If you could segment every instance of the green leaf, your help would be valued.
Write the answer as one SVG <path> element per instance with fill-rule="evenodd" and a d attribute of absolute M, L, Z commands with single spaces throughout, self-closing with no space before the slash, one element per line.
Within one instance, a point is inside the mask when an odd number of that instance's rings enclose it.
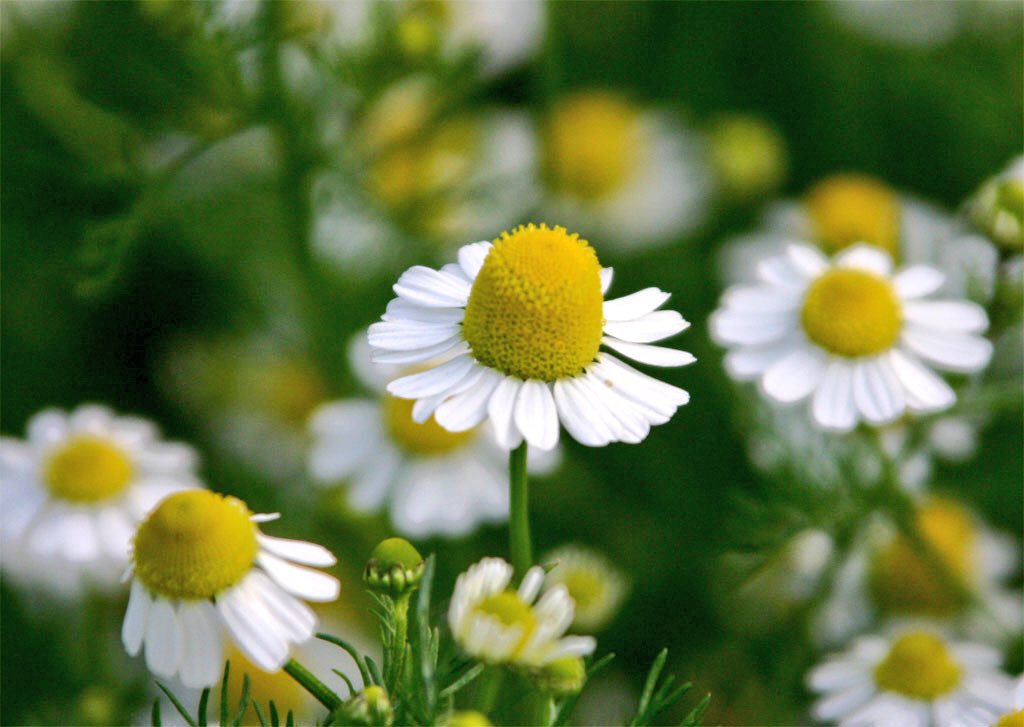
<path fill-rule="evenodd" d="M 366 664 L 374 684 L 382 686 L 385 684 L 378 666 L 374 660 L 371 657 L 367 656 L 365 658 Z"/>
<path fill-rule="evenodd" d="M 152 727 L 162 727 L 162 724 L 160 710 L 160 701 L 158 697 L 154 701 L 151 714 L 151 719 Z"/>
<path fill-rule="evenodd" d="M 201 727 L 206 727 L 207 723 L 207 710 L 210 693 L 210 688 L 204 688 L 200 697 L 199 705 L 197 709 L 197 724 Z"/>
<path fill-rule="evenodd" d="M 698 727 L 701 723 L 704 714 L 711 699 L 711 694 L 707 693 L 704 697 L 690 712 L 681 723 L 680 727 Z"/>
<path fill-rule="evenodd" d="M 667 659 L 668 652 L 667 648 L 663 648 L 654 661 L 651 667 L 647 678 L 638 704 L 637 713 L 630 725 L 636 725 L 643 724 L 642 719 L 645 715 L 650 704 L 651 698 L 654 692 L 655 686 Z"/>
<path fill-rule="evenodd" d="M 350 691 L 349 698 L 353 697 L 357 692 L 353 684 L 347 675 L 343 672 L 337 669 L 332 669 L 332 672 L 342 679 L 346 684 Z"/>
<path fill-rule="evenodd" d="M 252 704 L 254 708 L 261 727 L 268 727 L 268 721 L 266 716 L 263 710 L 260 706 L 258 702 L 254 700 Z"/>
<path fill-rule="evenodd" d="M 278 711 L 275 702 L 271 699 L 269 703 L 271 726 L 274 727 L 279 727 L 280 723 Z"/>
<path fill-rule="evenodd" d="M 361 675 L 364 685 L 369 685 L 371 682 L 370 675 L 363 657 L 359 653 L 352 645 L 339 637 L 324 633 L 316 633 L 318 639 L 326 641 L 340 647 L 348 653 L 353 659 Z"/>
<path fill-rule="evenodd" d="M 228 688 L 230 673 L 230 660 L 226 660 L 222 678 L 220 694 L 220 725 L 225 726 L 228 724 Z"/>
<path fill-rule="evenodd" d="M 484 665 L 479 663 L 468 669 L 457 679 L 442 690 L 439 695 L 442 699 L 454 696 L 459 691 L 478 677 L 484 669 Z"/>
<path fill-rule="evenodd" d="M 164 685 L 158 681 L 156 683 L 159 689 L 168 697 L 172 704 L 189 726 L 190 727 L 197 727 L 197 726 L 194 720 L 174 694 Z"/>
<path fill-rule="evenodd" d="M 244 718 L 248 706 L 251 684 L 248 674 L 243 674 L 242 691 L 235 717 L 232 721 L 233 727 L 240 727 Z"/>

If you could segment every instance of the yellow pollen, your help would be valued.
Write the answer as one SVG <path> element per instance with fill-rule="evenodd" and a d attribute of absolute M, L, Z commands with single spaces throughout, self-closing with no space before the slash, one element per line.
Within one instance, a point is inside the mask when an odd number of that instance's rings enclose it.
<path fill-rule="evenodd" d="M 941 639 L 927 632 L 911 632 L 900 637 L 892 646 L 887 656 L 875 669 L 875 681 L 880 689 L 918 700 L 933 700 L 952 691 L 961 683 L 962 669 Z"/>
<path fill-rule="evenodd" d="M 432 417 L 422 424 L 415 422 L 412 417 L 412 411 L 415 401 L 386 396 L 384 400 L 384 416 L 386 427 L 392 439 L 401 449 L 410 454 L 423 457 L 446 454 L 462 447 L 470 442 L 476 436 L 476 428 L 463 432 L 450 432 L 439 425 Z"/>
<path fill-rule="evenodd" d="M 821 247 L 830 254 L 859 242 L 868 243 L 887 250 L 895 258 L 899 258 L 900 228 L 900 213 L 898 199 L 891 189 L 876 179 L 864 175 L 842 174 L 825 178 L 806 193 L 805 204 L 816 230 Z"/>
<path fill-rule="evenodd" d="M 463 331 L 475 358 L 484 365 L 523 379 L 550 381 L 577 375 L 594 360 L 600 345 L 604 320 L 599 264 L 595 252 L 586 241 L 560 227 L 551 228 L 530 224 L 502 234 L 495 242 L 473 285 L 464 318 Z"/>
<path fill-rule="evenodd" d="M 134 570 L 141 583 L 154 593 L 168 598 L 191 600 L 209 599 L 238 582 L 249 572 L 258 552 L 257 529 L 250 519 L 251 513 L 241 500 L 204 490 L 191 490 L 171 495 L 162 501 L 139 527 L 134 542 Z"/>
<path fill-rule="evenodd" d="M 809 339 L 831 353 L 851 358 L 873 355 L 887 350 L 899 337 L 902 326 L 902 308 L 893 288 L 887 280 L 863 270 L 835 268 L 824 273 L 811 283 L 805 297 L 800 320 Z"/>
<path fill-rule="evenodd" d="M 45 481 L 54 497 L 76 502 L 97 502 L 117 495 L 127 487 L 134 474 L 134 468 L 127 454 L 117 445 L 106 439 L 89 435 L 81 435 L 71 439 L 49 457 L 45 466 Z"/>
<path fill-rule="evenodd" d="M 1024 727 L 1024 708 L 1004 715 L 995 723 L 994 727 Z"/>
<path fill-rule="evenodd" d="M 531 607 L 527 604 L 514 592 L 507 591 L 489 596 L 478 603 L 475 607 L 476 611 L 495 618 L 506 627 L 521 627 L 522 634 L 513 651 L 513 655 L 517 654 L 523 648 L 535 629 L 537 624 L 536 617 Z"/>
<path fill-rule="evenodd" d="M 561 101 L 549 120 L 544 134 L 546 168 L 552 187 L 583 199 L 599 199 L 613 193 L 629 181 L 637 166 L 637 148 L 641 143 L 638 111 L 626 101 L 610 93 L 592 91 L 575 94 Z"/>
<path fill-rule="evenodd" d="M 606 589 L 603 579 L 588 570 L 574 570 L 563 577 L 562 581 L 575 603 L 577 612 L 584 612 L 598 602 L 604 594 Z"/>
<path fill-rule="evenodd" d="M 961 596 L 948 587 L 913 545 L 901 536 L 896 536 L 890 544 L 875 555 L 870 570 L 870 591 L 877 606 L 884 612 L 944 617 L 956 615 L 965 605 Z M 918 527 L 925 539 L 939 557 L 950 574 L 965 581 L 970 577 L 976 538 L 975 528 L 968 513 L 956 503 L 942 498 L 936 498 L 919 508 L 916 517 Z"/>

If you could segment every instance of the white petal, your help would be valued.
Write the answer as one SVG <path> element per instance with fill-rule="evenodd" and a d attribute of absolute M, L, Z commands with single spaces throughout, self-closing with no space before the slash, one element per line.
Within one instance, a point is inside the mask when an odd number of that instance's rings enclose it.
<path fill-rule="evenodd" d="M 505 377 L 500 373 L 491 369 L 484 368 L 481 377 L 472 387 L 448 399 L 437 407 L 433 417 L 444 428 L 453 432 L 461 432 L 466 431 L 480 424 L 487 415 L 489 400 L 495 389 Z"/>
<path fill-rule="evenodd" d="M 463 322 L 465 315 L 465 309 L 461 307 L 435 308 L 428 308 L 414 304 L 400 298 L 394 298 L 388 304 L 382 320 L 387 321 L 416 322 L 431 325 L 457 324 Z"/>
<path fill-rule="evenodd" d="M 492 243 L 485 241 L 464 245 L 458 252 L 458 258 L 459 264 L 466 275 L 471 280 L 475 280 L 491 249 Z"/>
<path fill-rule="evenodd" d="M 857 661 L 846 659 L 827 662 L 816 667 L 808 674 L 807 683 L 809 689 L 815 692 L 833 691 L 851 686 L 856 682 L 864 680 L 865 674 L 864 665 Z"/>
<path fill-rule="evenodd" d="M 587 375 L 570 380 L 568 383 L 576 388 L 578 393 L 586 397 L 588 406 L 594 416 L 601 417 L 603 421 L 616 435 L 615 440 L 631 443 L 640 443 L 650 432 L 650 422 L 624 399 L 610 389 L 593 374 L 589 373 Z"/>
<path fill-rule="evenodd" d="M 68 418 L 60 409 L 46 409 L 33 416 L 29 421 L 26 428 L 28 440 L 34 444 L 44 446 L 50 446 L 64 439 L 68 434 Z"/>
<path fill-rule="evenodd" d="M 138 580 L 133 580 L 128 603 L 122 627 L 122 640 L 129 656 L 136 656 L 140 650 L 146 630 L 146 625 L 152 604 L 152 598 Z"/>
<path fill-rule="evenodd" d="M 393 288 L 394 292 L 405 300 L 425 307 L 461 307 L 467 303 L 470 291 L 470 284 L 449 273 L 435 270 L 422 266 L 415 266 L 404 272 Z"/>
<path fill-rule="evenodd" d="M 69 561 L 76 562 L 90 562 L 96 560 L 100 553 L 99 535 L 93 521 L 92 514 L 75 508 L 66 517 L 63 525 L 64 535 L 62 552 Z"/>
<path fill-rule="evenodd" d="M 292 564 L 267 552 L 260 552 L 256 560 L 273 580 L 290 593 L 310 601 L 319 602 L 330 602 L 337 598 L 340 587 L 338 580 L 325 573 Z"/>
<path fill-rule="evenodd" d="M 732 377 L 741 380 L 747 380 L 755 378 L 767 371 L 769 367 L 790 353 L 801 340 L 792 337 L 788 337 L 774 342 L 757 346 L 742 346 L 728 352 L 724 359 L 725 368 Z"/>
<path fill-rule="evenodd" d="M 678 387 L 663 382 L 633 368 L 610 354 L 602 353 L 595 364 L 591 366 L 589 371 L 599 378 L 604 384 L 622 396 L 640 405 L 654 408 L 662 412 L 667 416 L 673 415 L 677 407 L 687 404 L 690 398 L 688 392 Z"/>
<path fill-rule="evenodd" d="M 992 354 L 992 343 L 986 339 L 975 335 L 936 331 L 908 325 L 903 331 L 902 341 L 914 352 L 935 365 L 950 371 L 968 373 L 977 371 L 987 366 Z"/>
<path fill-rule="evenodd" d="M 696 361 L 695 357 L 688 352 L 664 347 L 638 343 L 628 343 L 605 335 L 602 339 L 603 344 L 634 360 L 650 365 L 662 367 L 675 367 L 687 365 Z"/>
<path fill-rule="evenodd" d="M 529 380 L 524 382 L 517 398 L 514 417 L 515 424 L 527 442 L 541 450 L 550 450 L 558 443 L 559 423 L 555 403 L 548 384 L 540 381 Z"/>
<path fill-rule="evenodd" d="M 817 249 L 804 245 L 787 245 L 786 253 L 788 260 L 795 270 L 806 278 L 812 278 L 816 277 L 825 271 L 829 265 L 827 258 Z"/>
<path fill-rule="evenodd" d="M 675 335 L 688 328 L 690 324 L 676 311 L 665 310 L 653 312 L 630 321 L 614 322 L 607 322 L 604 327 L 604 332 L 621 340 L 639 343 L 647 343 L 664 339 Z"/>
<path fill-rule="evenodd" d="M 796 330 L 799 319 L 791 312 L 771 312 L 763 313 L 743 312 L 725 308 L 719 308 L 710 317 L 709 322 L 712 338 L 721 345 L 762 345 L 771 343 L 780 339 Z"/>
<path fill-rule="evenodd" d="M 600 274 L 602 294 L 606 294 L 608 289 L 609 289 L 613 279 L 613 268 L 609 267 L 601 268 Z"/>
<path fill-rule="evenodd" d="M 100 510 L 96 517 L 96 525 L 101 544 L 105 553 L 125 562 L 130 554 L 131 542 L 135 532 L 134 524 L 130 522 L 126 513 L 116 506 L 109 506 Z"/>
<path fill-rule="evenodd" d="M 390 383 L 387 388 L 388 392 L 399 398 L 412 399 L 437 395 L 449 390 L 461 382 L 473 368 L 475 363 L 471 357 L 464 355 L 453 359 L 429 370 L 400 378 Z"/>
<path fill-rule="evenodd" d="M 389 444 L 384 444 L 372 453 L 365 466 L 352 476 L 348 496 L 348 505 L 358 512 L 368 512 L 378 509 L 384 502 L 401 466 L 401 455 Z"/>
<path fill-rule="evenodd" d="M 148 669 L 158 676 L 169 677 L 175 674 L 181 661 L 183 648 L 181 628 L 173 605 L 165 599 L 157 598 L 152 605 L 146 621 L 145 644 L 145 657 Z"/>
<path fill-rule="evenodd" d="M 830 695 L 818 701 L 813 708 L 814 718 L 820 721 L 831 722 L 840 719 L 865 703 L 875 693 L 875 689 L 871 682 L 865 680 Z"/>
<path fill-rule="evenodd" d="M 882 277 L 888 277 L 892 269 L 892 260 L 890 255 L 880 248 L 869 245 L 858 244 L 842 251 L 834 258 L 834 264 L 838 267 L 854 268 L 868 271 Z"/>
<path fill-rule="evenodd" d="M 905 404 L 903 389 L 887 357 L 882 357 L 878 359 L 861 361 L 854 364 L 852 385 L 855 403 L 865 419 L 872 424 L 884 424 L 892 421 L 904 412 Z"/>
<path fill-rule="evenodd" d="M 73 432 L 86 432 L 101 435 L 107 434 L 114 418 L 113 412 L 105 406 L 96 404 L 86 404 L 78 407 L 69 416 L 69 429 Z"/>
<path fill-rule="evenodd" d="M 599 417 L 594 417 L 588 410 L 587 403 L 566 380 L 558 380 L 553 387 L 553 393 L 560 420 L 572 437 L 586 446 L 599 447 L 607 444 L 616 438 L 612 432 L 602 422 Z"/>
<path fill-rule="evenodd" d="M 409 351 L 389 351 L 375 350 L 372 354 L 372 363 L 386 365 L 401 365 L 421 363 L 440 358 L 446 358 L 458 356 L 469 352 L 469 345 L 460 336 L 426 348 Z"/>
<path fill-rule="evenodd" d="M 337 561 L 331 552 L 322 546 L 309 542 L 268 536 L 261 533 L 257 536 L 260 547 L 276 555 L 296 563 L 322 567 L 333 566 Z"/>
<path fill-rule="evenodd" d="M 805 398 L 816 388 L 825 372 L 827 357 L 819 348 L 804 345 L 791 352 L 770 366 L 766 371 L 762 380 L 763 390 L 771 397 L 782 403 L 792 403 Z"/>
<path fill-rule="evenodd" d="M 940 289 L 945 281 L 945 275 L 936 269 L 926 265 L 915 265 L 899 271 L 893 278 L 893 284 L 900 298 L 906 300 L 923 297 Z"/>
<path fill-rule="evenodd" d="M 812 404 L 814 419 L 823 427 L 842 431 L 851 430 L 857 423 L 857 414 L 852 393 L 852 367 L 848 362 L 834 358 L 829 364 L 816 392 Z"/>
<path fill-rule="evenodd" d="M 723 294 L 721 303 L 723 307 L 741 311 L 756 313 L 774 313 L 794 311 L 801 304 L 801 296 L 797 291 L 770 285 L 743 285 L 730 288 Z"/>
<path fill-rule="evenodd" d="M 369 328 L 367 334 L 370 345 L 375 348 L 396 351 L 412 351 L 436 346 L 448 342 L 452 342 L 460 336 L 460 328 L 458 324 L 429 324 L 417 322 L 393 321 L 383 321 L 372 324 Z"/>
<path fill-rule="evenodd" d="M 989 321 L 984 309 L 977 304 L 965 301 L 910 301 L 903 306 L 903 314 L 906 321 L 933 329 L 973 333 L 982 333 L 987 329 Z"/>
<path fill-rule="evenodd" d="M 217 596 L 216 607 L 239 649 L 257 666 L 266 671 L 278 671 L 288 658 L 289 650 L 287 641 L 269 622 L 270 617 L 261 603 L 254 602 L 243 589 L 237 586 Z"/>
<path fill-rule="evenodd" d="M 608 321 L 626 321 L 633 320 L 654 311 L 662 305 L 670 298 L 670 294 L 653 287 L 650 287 L 620 298 L 605 301 L 603 305 L 604 318 Z"/>
<path fill-rule="evenodd" d="M 243 582 L 248 596 L 260 602 L 288 641 L 294 643 L 302 643 L 313 636 L 317 622 L 315 614 L 306 604 L 289 594 L 259 571 L 252 571 Z"/>
<path fill-rule="evenodd" d="M 540 592 L 545 577 L 543 568 L 536 566 L 532 566 L 528 571 L 519 587 L 518 592 L 519 597 L 526 603 L 532 603 Z"/>
<path fill-rule="evenodd" d="M 889 351 L 889 361 L 906 392 L 908 405 L 917 410 L 924 411 L 935 411 L 947 408 L 955 402 L 956 397 L 951 387 L 940 377 L 917 360 L 898 350 Z"/>
<path fill-rule="evenodd" d="M 183 685 L 189 688 L 202 688 L 214 685 L 221 675 L 223 667 L 223 645 L 216 612 L 212 604 L 208 601 L 182 602 L 179 608 L 179 615 L 183 636 L 183 655 L 180 667 L 180 676 Z"/>
<path fill-rule="evenodd" d="M 549 658 L 556 659 L 566 657 L 583 657 L 592 653 L 596 647 L 596 639 L 591 636 L 568 636 L 559 640 L 554 653 L 551 654 Z"/>
<path fill-rule="evenodd" d="M 497 386 L 491 396 L 488 406 L 488 416 L 494 428 L 496 440 L 501 448 L 510 450 L 516 447 L 522 439 L 514 420 L 517 397 L 523 384 L 521 380 L 515 377 L 507 376 Z"/>
<path fill-rule="evenodd" d="M 783 255 L 763 259 L 758 262 L 756 268 L 757 278 L 773 287 L 777 287 L 794 292 L 801 290 L 806 287 L 807 281 L 806 277 L 791 264 L 789 258 Z"/>

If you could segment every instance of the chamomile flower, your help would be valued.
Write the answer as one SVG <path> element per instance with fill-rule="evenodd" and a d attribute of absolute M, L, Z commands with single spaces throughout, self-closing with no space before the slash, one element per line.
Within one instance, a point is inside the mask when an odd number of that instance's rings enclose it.
<path fill-rule="evenodd" d="M 512 566 L 500 558 L 485 558 L 458 576 L 448 612 L 448 622 L 455 640 L 466 653 L 488 663 L 540 667 L 562 658 L 587 656 L 597 645 L 591 636 L 562 636 L 573 622 L 574 604 L 565 587 L 560 585 L 550 588 L 537 600 L 545 581 L 544 570 L 537 566 L 529 569 L 517 591 L 509 589 L 513 571 Z"/>
<path fill-rule="evenodd" d="M 412 370 L 402 365 L 372 365 L 365 334 L 358 334 L 349 347 L 352 369 L 363 384 L 378 395 L 373 399 L 351 399 L 326 403 L 315 412 L 310 423 L 313 440 L 309 455 L 309 469 L 315 481 L 327 485 L 348 481 L 348 503 L 358 512 L 371 512 L 386 506 L 396 529 L 407 536 L 419 538 L 435 535 L 453 537 L 465 535 L 484 523 L 504 521 L 508 515 L 507 455 L 497 444 L 489 422 L 457 433 L 446 430 L 430 417 L 420 424 L 413 419 L 413 402 L 393 397 L 385 392 L 386 383 Z M 528 460 L 532 473 L 544 473 L 557 464 L 558 450 L 535 453 Z"/>
<path fill-rule="evenodd" d="M 328 602 L 337 598 L 339 585 L 336 578 L 304 566 L 331 566 L 336 559 L 320 545 L 264 535 L 257 525 L 277 517 L 252 514 L 242 501 L 204 490 L 189 490 L 166 497 L 149 515 L 135 534 L 130 570 L 131 592 L 122 628 L 122 641 L 132 657 L 145 647 L 145 661 L 151 672 L 162 677 L 178 676 L 187 688 L 213 685 L 221 675 L 224 658 L 224 631 L 253 664 L 265 671 L 277 671 L 288 660 L 290 647 L 312 638 L 318 620 L 313 612 L 303 601 Z"/>
<path fill-rule="evenodd" d="M 544 556 L 540 562 L 554 564 L 546 578 L 547 588 L 564 585 L 575 604 L 575 615 L 573 625 L 575 629 L 591 633 L 599 631 L 614 617 L 628 593 L 629 585 L 624 574 L 599 552 L 582 546 L 570 544 L 557 548 Z"/>
<path fill-rule="evenodd" d="M 1012 691 L 1012 703 L 1009 711 L 998 714 L 994 722 L 992 711 L 984 708 L 976 708 L 971 710 L 961 718 L 954 722 L 953 727 L 1022 727 L 1024 723 L 1024 675 L 1017 679 Z"/>
<path fill-rule="evenodd" d="M 177 490 L 201 486 L 196 475 L 197 456 L 189 446 L 162 441 L 152 422 L 133 416 L 118 416 L 104 406 L 83 405 L 70 412 L 50 408 L 35 415 L 27 424 L 27 440 L 0 439 L 0 511 L 0 550 L 4 572 L 16 579 L 39 584 L 59 592 L 74 593 L 82 586 L 115 587 L 128 562 L 131 538 L 137 523 L 164 497 Z"/>
<path fill-rule="evenodd" d="M 821 695 L 812 710 L 815 719 L 848 727 L 888 726 L 949 727 L 964 715 L 981 708 L 996 716 L 1011 706 L 1011 679 L 999 669 L 1001 658 L 997 650 L 977 644 L 953 642 L 930 630 L 915 630 L 901 633 L 892 638 L 877 636 L 863 637 L 855 641 L 848 651 L 816 667 L 808 674 L 807 683 L 810 690 Z"/>
<path fill-rule="evenodd" d="M 549 191 L 548 215 L 568 221 L 571 226 L 587 227 L 613 246 L 629 252 L 671 242 L 699 227 L 708 210 L 710 172 L 702 140 L 669 114 L 647 110 L 612 92 L 588 89 L 562 98 L 547 118 L 543 132 L 542 165 Z"/>
<path fill-rule="evenodd" d="M 845 249 L 830 260 L 811 246 L 791 245 L 784 255 L 763 260 L 757 269 L 761 284 L 735 287 L 725 292 L 721 306 L 712 316 L 710 329 L 718 342 L 733 349 L 726 356 L 726 369 L 737 379 L 758 379 L 767 398 L 789 404 L 810 398 L 813 421 L 827 429 L 848 431 L 862 421 L 876 426 L 894 421 L 906 412 L 936 412 L 950 407 L 957 398 L 951 387 L 932 368 L 968 374 L 985 368 L 993 348 L 980 334 L 988 328 L 987 316 L 981 306 L 962 300 L 928 300 L 944 281 L 942 272 L 924 265 L 911 266 L 894 273 L 891 257 L 882 249 L 865 245 Z"/>
<path fill-rule="evenodd" d="M 390 303 L 382 321 L 369 327 L 369 340 L 378 363 L 422 365 L 443 355 L 445 362 L 391 382 L 386 390 L 399 399 L 413 399 L 412 418 L 421 424 L 432 416 L 443 429 L 463 433 L 489 418 L 501 447 L 512 450 L 524 440 L 541 450 L 551 450 L 559 440 L 559 422 L 582 444 L 599 447 L 615 441 L 642 442 L 652 425 L 665 423 L 689 397 L 685 391 L 641 373 L 599 348 L 603 345 L 637 361 L 656 366 L 682 366 L 695 360 L 690 353 L 650 344 L 677 334 L 689 325 L 677 312 L 657 310 L 670 295 L 651 287 L 625 297 L 606 301 L 603 297 L 611 282 L 611 269 L 601 269 L 594 251 L 587 242 L 559 227 L 529 225 L 505 233 L 493 243 L 481 242 L 464 246 L 458 253 L 459 264 L 448 264 L 438 271 L 417 265 L 404 273 L 393 288 L 399 296 Z"/>

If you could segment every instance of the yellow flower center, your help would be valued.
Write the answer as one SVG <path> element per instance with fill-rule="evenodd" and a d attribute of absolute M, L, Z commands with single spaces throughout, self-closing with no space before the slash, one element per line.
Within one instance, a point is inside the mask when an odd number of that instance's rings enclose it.
<path fill-rule="evenodd" d="M 463 432 L 450 432 L 439 425 L 433 417 L 421 424 L 414 421 L 412 417 L 412 411 L 415 401 L 386 396 L 384 400 L 384 416 L 386 428 L 392 439 L 401 449 L 410 454 L 423 457 L 446 454 L 462 447 L 472 440 L 476 434 L 475 429 Z"/>
<path fill-rule="evenodd" d="M 595 252 L 586 241 L 560 227 L 530 224 L 502 234 L 488 255 L 473 285 L 464 318 L 463 331 L 475 358 L 484 365 L 523 379 L 550 381 L 579 374 L 595 357 L 600 346 L 603 324 L 603 299 L 600 282 L 600 267 Z"/>
<path fill-rule="evenodd" d="M 994 727 L 1024 727 L 1024 708 L 1004 715 L 995 723 Z"/>
<path fill-rule="evenodd" d="M 604 581 L 594 573 L 586 570 L 575 570 L 563 576 L 562 581 L 575 603 L 577 612 L 584 612 L 600 601 L 606 590 Z"/>
<path fill-rule="evenodd" d="M 517 593 L 507 591 L 489 596 L 478 603 L 475 607 L 476 611 L 494 618 L 507 627 L 518 627 L 522 628 L 522 634 L 513 651 L 513 655 L 517 654 L 523 648 L 535 629 L 537 624 L 536 617 L 531 607 L 522 600 Z"/>
<path fill-rule="evenodd" d="M 45 466 L 45 481 L 54 497 L 76 502 L 87 503 L 97 502 L 114 496 L 122 492 L 133 478 L 134 468 L 130 459 L 120 446 L 106 439 L 89 435 L 81 435 L 71 439 L 49 456 Z"/>
<path fill-rule="evenodd" d="M 894 290 L 888 280 L 862 270 L 834 268 L 824 273 L 811 283 L 805 297 L 801 314 L 802 325 L 809 339 L 831 353 L 841 356 L 853 358 L 877 354 L 889 348 L 898 339 L 902 326 L 902 308 Z"/>
<path fill-rule="evenodd" d="M 964 606 L 962 596 L 953 591 L 905 538 L 899 536 L 874 556 L 870 574 L 870 587 L 872 596 L 879 609 L 885 612 L 949 617 L 958 613 Z M 919 508 L 916 517 L 918 526 L 924 538 L 942 561 L 948 572 L 958 578 L 966 580 L 970 574 L 975 547 L 976 533 L 969 514 L 954 502 L 943 499 L 935 499 Z"/>
<path fill-rule="evenodd" d="M 880 689 L 897 693 L 912 699 L 933 700 L 954 690 L 961 681 L 962 669 L 941 639 L 927 632 L 911 632 L 900 637 L 892 646 L 887 656 L 875 669 L 875 681 Z"/>
<path fill-rule="evenodd" d="M 410 56 L 423 56 L 436 50 L 443 36 L 450 14 L 448 4 L 439 0 L 416 0 L 404 8 L 397 22 L 396 29 L 400 47 Z"/>
<path fill-rule="evenodd" d="M 204 490 L 191 490 L 171 495 L 162 501 L 138 528 L 134 543 L 134 572 L 142 584 L 155 594 L 169 598 L 190 600 L 209 599 L 238 582 L 249 572 L 258 552 L 257 529 L 250 519 L 251 513 L 241 500 Z"/>
<path fill-rule="evenodd" d="M 887 250 L 895 258 L 899 258 L 900 228 L 900 215 L 899 202 L 893 191 L 881 182 L 870 177 L 852 174 L 831 176 L 818 183 L 806 194 L 805 204 L 815 228 L 822 248 L 831 254 L 858 242 L 868 243 Z"/>
<path fill-rule="evenodd" d="M 637 148 L 641 142 L 639 138 L 638 111 L 626 101 L 608 93 L 598 92 L 583 92 L 563 100 L 549 119 L 544 135 L 546 168 L 552 186 L 571 195 L 586 199 L 599 199 L 618 190 L 630 179 L 636 168 Z"/>
<path fill-rule="evenodd" d="M 264 373 L 268 408 L 291 426 L 303 426 L 311 413 L 325 399 L 325 391 L 323 383 L 316 371 L 302 361 L 287 361 L 274 366 Z"/>

